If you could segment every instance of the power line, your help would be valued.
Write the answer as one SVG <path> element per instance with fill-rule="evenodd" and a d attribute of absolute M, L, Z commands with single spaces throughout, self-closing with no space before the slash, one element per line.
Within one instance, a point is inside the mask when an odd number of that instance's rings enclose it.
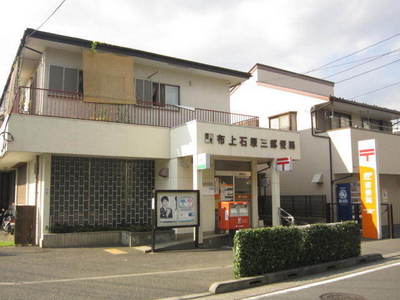
<path fill-rule="evenodd" d="M 337 75 L 348 71 L 358 67 L 376 60 L 385 56 L 391 54 L 400 50 L 400 48 L 397 48 L 397 49 L 387 52 L 370 59 L 367 61 L 356 65 L 343 70 L 332 74 L 328 76 L 322 78 L 325 79 L 326 79 Z"/>
<path fill-rule="evenodd" d="M 60 8 L 66 1 L 67 0 L 62 0 L 60 3 L 50 15 L 38 26 L 35 30 L 30 33 L 27 37 L 28 39 L 31 36 L 43 26 L 44 26 L 44 24 L 48 22 L 48 21 Z"/>
<path fill-rule="evenodd" d="M 387 64 L 383 65 L 380 66 L 366 71 L 355 75 L 344 79 L 336 82 L 336 84 L 338 84 L 349 80 L 363 75 L 374 71 L 385 67 L 400 61 L 400 59 L 398 59 L 396 60 L 391 62 Z"/>
<path fill-rule="evenodd" d="M 344 56 L 339 58 L 320 66 L 310 70 L 302 74 L 307 74 L 313 72 L 314 72 L 322 68 L 331 64 L 349 57 L 361 52 L 365 50 L 375 46 L 392 39 L 398 36 L 400 36 L 400 32 L 392 36 L 384 39 L 368 46 L 356 51 Z"/>
<path fill-rule="evenodd" d="M 359 62 L 362 62 L 367 60 L 370 59 L 380 56 L 381 55 L 373 55 L 375 56 L 371 56 L 354 60 L 347 62 L 333 65 L 324 67 L 319 70 L 324 70 L 328 69 L 335 68 L 347 65 L 352 64 Z"/>
<path fill-rule="evenodd" d="M 400 84 L 400 81 L 396 82 L 386 86 L 373 90 L 367 92 L 363 94 L 358 95 L 350 98 L 350 99 L 354 99 L 359 97 L 368 95 L 385 89 L 396 85 Z"/>

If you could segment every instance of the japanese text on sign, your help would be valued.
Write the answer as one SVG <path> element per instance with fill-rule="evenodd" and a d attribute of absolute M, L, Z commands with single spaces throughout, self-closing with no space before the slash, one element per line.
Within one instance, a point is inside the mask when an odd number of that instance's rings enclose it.
<path fill-rule="evenodd" d="M 205 133 L 205 137 L 204 139 L 205 143 L 210 144 L 217 144 L 222 145 L 226 144 L 230 146 L 248 147 L 257 148 L 257 147 L 261 148 L 282 149 L 286 149 L 293 150 L 296 148 L 295 141 L 289 140 L 268 139 L 252 137 L 242 136 L 232 136 L 234 135 L 227 136 L 219 134 L 216 135 L 216 140 L 214 141 L 214 133 Z"/>

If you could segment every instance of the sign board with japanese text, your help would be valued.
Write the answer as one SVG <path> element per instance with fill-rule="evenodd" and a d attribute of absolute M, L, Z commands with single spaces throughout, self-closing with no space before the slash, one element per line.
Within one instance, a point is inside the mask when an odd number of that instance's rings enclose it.
<path fill-rule="evenodd" d="M 376 144 L 374 139 L 364 140 L 358 142 L 360 186 L 362 209 L 362 225 L 363 237 L 373 239 L 381 239 L 382 234 L 381 229 L 380 201 L 379 172 L 377 165 L 377 153 Z"/>
<path fill-rule="evenodd" d="M 206 153 L 212 156 L 217 156 L 255 158 L 273 158 L 286 157 L 290 156 L 294 160 L 300 160 L 300 137 L 298 132 L 252 127 L 210 123 L 194 121 L 190 121 L 184 125 L 171 129 L 170 154 L 171 158 L 188 156 L 200 153 Z"/>
<path fill-rule="evenodd" d="M 286 157 L 282 158 L 277 158 L 275 162 L 275 166 L 276 170 L 282 172 L 287 171 L 291 171 L 293 170 L 293 166 L 292 162 L 291 157 Z"/>
<path fill-rule="evenodd" d="M 155 197 L 156 228 L 165 228 L 190 227 L 199 226 L 200 218 L 200 196 L 199 191 L 195 190 L 156 190 Z"/>

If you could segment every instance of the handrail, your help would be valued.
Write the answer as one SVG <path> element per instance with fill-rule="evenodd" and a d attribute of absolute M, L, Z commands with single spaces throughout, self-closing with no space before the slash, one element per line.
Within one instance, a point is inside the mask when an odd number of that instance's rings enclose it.
<path fill-rule="evenodd" d="M 156 105 L 151 102 L 139 102 L 135 104 L 125 104 L 103 103 L 85 102 L 82 93 L 67 91 L 38 88 L 33 88 L 20 86 L 14 102 L 12 113 L 16 113 L 78 119 L 104 121 L 131 124 L 145 125 L 165 127 L 174 127 L 182 125 L 192 120 L 229 125 L 259 127 L 259 117 L 201 108 L 190 109 L 177 105 L 164 104 Z"/>
<path fill-rule="evenodd" d="M 294 216 L 289 213 L 285 210 L 283 208 L 279 207 L 278 209 L 280 217 L 287 222 L 287 225 L 293 225 L 295 224 L 295 220 Z"/>

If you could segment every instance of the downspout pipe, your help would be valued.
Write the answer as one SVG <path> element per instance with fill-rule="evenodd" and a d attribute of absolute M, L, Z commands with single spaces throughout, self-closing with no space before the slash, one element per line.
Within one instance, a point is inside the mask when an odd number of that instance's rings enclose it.
<path fill-rule="evenodd" d="M 334 212 L 333 208 L 334 200 L 334 189 L 333 184 L 334 186 L 333 173 L 333 168 L 332 149 L 332 145 L 331 138 L 328 136 L 319 135 L 315 133 L 314 129 L 314 125 L 313 114 L 317 111 L 323 108 L 332 104 L 332 101 L 329 101 L 326 105 L 322 106 L 317 109 L 316 110 L 314 106 L 310 111 L 311 123 L 311 133 L 313 137 L 321 138 L 326 139 L 328 140 L 329 148 L 329 163 L 330 183 L 330 190 L 331 202 L 330 200 L 331 206 L 331 219 L 335 218 L 334 217 Z"/>

